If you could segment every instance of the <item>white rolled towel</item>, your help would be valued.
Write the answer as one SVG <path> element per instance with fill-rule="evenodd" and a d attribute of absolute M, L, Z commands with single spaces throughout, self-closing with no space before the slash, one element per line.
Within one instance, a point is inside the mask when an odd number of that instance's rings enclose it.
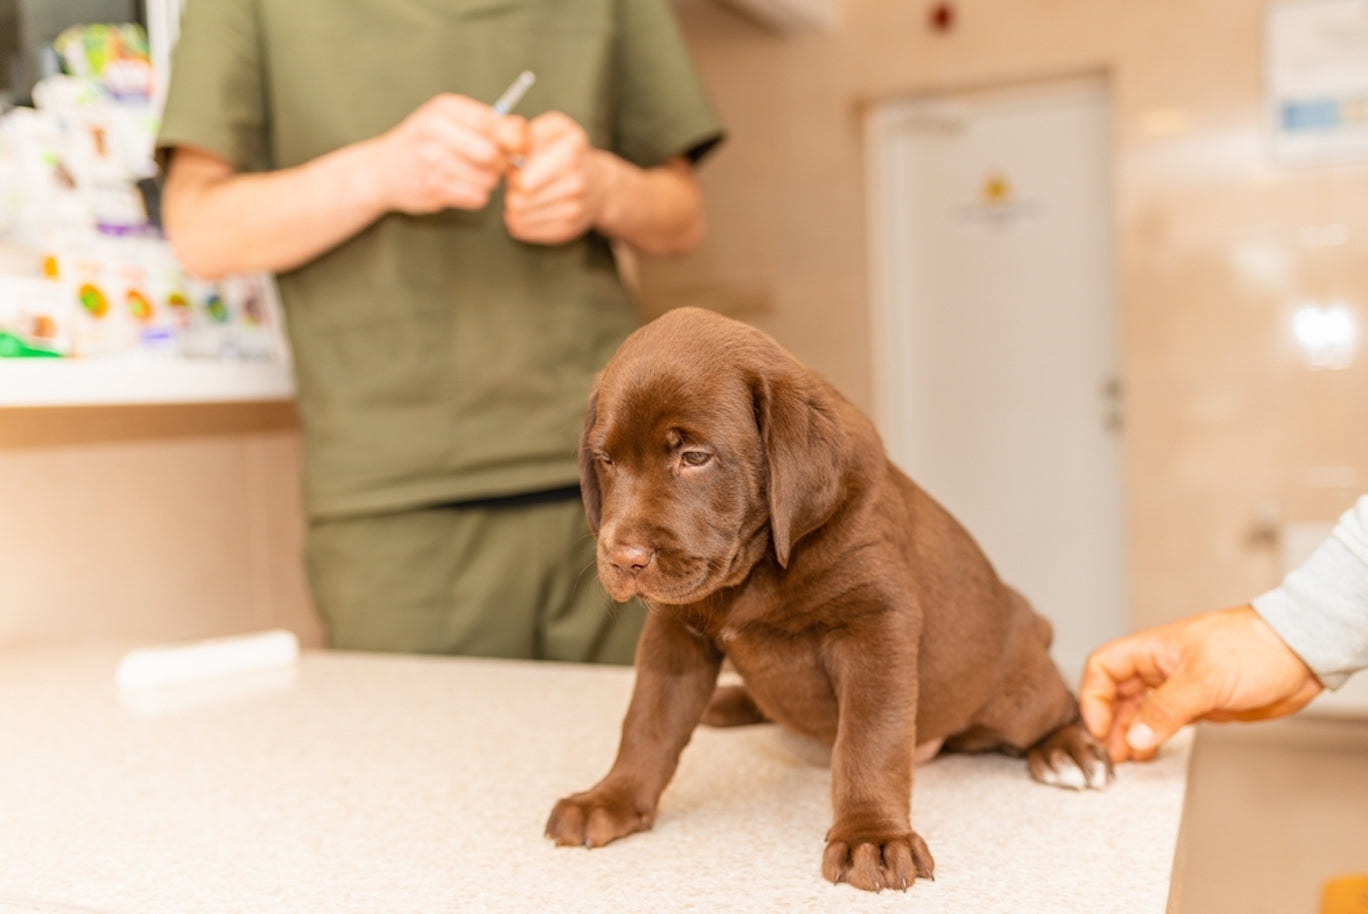
<path fill-rule="evenodd" d="M 296 664 L 299 654 L 298 638 L 287 630 L 271 630 L 257 633 L 208 639 L 182 644 L 132 649 L 120 661 L 114 674 L 119 689 L 130 690 L 148 689 L 211 679 L 238 674 L 284 668 Z"/>

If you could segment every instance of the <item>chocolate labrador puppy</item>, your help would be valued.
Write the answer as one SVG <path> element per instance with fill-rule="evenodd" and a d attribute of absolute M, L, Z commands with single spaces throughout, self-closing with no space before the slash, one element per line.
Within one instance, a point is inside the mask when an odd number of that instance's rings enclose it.
<path fill-rule="evenodd" d="M 557 803 L 545 830 L 557 844 L 596 847 L 653 825 L 658 802 L 696 725 L 774 721 L 832 746 L 833 819 L 821 865 L 827 879 L 870 890 L 902 889 L 933 874 L 933 857 L 909 821 L 914 758 L 947 749 L 1025 754 L 1033 778 L 1060 786 L 1102 788 L 1112 776 L 1106 752 L 1082 729 L 1075 700 L 1048 655 L 1052 626 L 1000 579 L 968 533 L 888 459 L 870 419 L 768 336 L 742 323 L 696 308 L 668 313 L 629 336 L 603 371 L 589 405 L 580 446 L 582 491 L 597 544 L 598 576 L 616 601 L 642 597 L 650 610 L 636 655 L 636 680 L 615 763 L 598 785 Z M 722 659 L 729 658 L 746 685 L 715 690 Z"/>

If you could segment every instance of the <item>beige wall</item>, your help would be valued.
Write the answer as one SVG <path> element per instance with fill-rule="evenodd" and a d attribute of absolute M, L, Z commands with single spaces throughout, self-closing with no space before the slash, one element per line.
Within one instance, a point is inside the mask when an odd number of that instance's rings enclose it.
<path fill-rule="evenodd" d="M 1259 512 L 1271 507 L 1288 521 L 1332 520 L 1368 483 L 1368 358 L 1343 371 L 1306 371 L 1288 335 L 1291 302 L 1302 296 L 1344 297 L 1368 325 L 1368 164 L 1293 170 L 1272 167 L 1261 135 L 1262 3 L 1241 0 L 966 0 L 954 31 L 936 35 L 926 25 L 929 1 L 842 0 L 842 26 L 828 33 L 785 38 L 765 34 L 710 0 L 683 0 L 677 7 L 732 134 L 725 152 L 703 170 L 713 231 L 705 250 L 687 262 L 643 271 L 651 308 L 708 298 L 696 277 L 720 278 L 729 294 L 718 301 L 771 331 L 866 408 L 871 400 L 862 110 L 881 99 L 1103 73 L 1111 86 L 1114 109 L 1123 365 L 1127 397 L 1126 458 L 1130 610 L 1141 624 L 1243 600 L 1277 582 L 1276 547 L 1251 535 Z M 1333 223 L 1348 227 L 1347 245 L 1308 250 L 1302 230 Z"/>
<path fill-rule="evenodd" d="M 1126 430 L 1131 610 L 1142 623 L 1242 600 L 1275 582 L 1275 551 L 1249 536 L 1258 511 L 1270 504 L 1290 520 L 1331 520 L 1368 482 L 1368 359 L 1337 373 L 1304 370 L 1286 332 L 1290 302 L 1300 295 L 1344 296 L 1368 319 L 1368 165 L 1281 171 L 1266 162 L 1260 136 L 1261 3 L 1244 0 L 968 0 L 949 36 L 930 33 L 923 0 L 843 0 L 841 27 L 824 34 L 780 38 L 756 28 L 710 0 L 679 0 L 677 8 L 731 132 L 729 145 L 703 171 L 712 231 L 705 248 L 681 263 L 644 267 L 647 308 L 700 302 L 737 314 L 770 330 L 865 407 L 872 402 L 862 132 L 863 107 L 883 98 L 1101 73 L 1111 84 L 1116 117 L 1118 243 L 1128 424 Z M 316 644 L 319 634 L 300 577 L 296 431 L 287 407 L 227 407 L 0 411 L 0 642 L 75 637 L 186 637 L 285 623 Z M 1349 244 L 1318 250 L 1303 246 L 1304 226 L 1346 224 Z"/>

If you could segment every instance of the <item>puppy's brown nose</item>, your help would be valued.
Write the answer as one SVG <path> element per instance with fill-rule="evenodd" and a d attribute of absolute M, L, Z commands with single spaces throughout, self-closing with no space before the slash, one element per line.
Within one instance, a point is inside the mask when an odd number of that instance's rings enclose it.
<path fill-rule="evenodd" d="M 607 556 L 611 564 L 622 573 L 635 576 L 648 566 L 653 559 L 653 552 L 640 544 L 621 543 L 613 546 L 608 550 Z"/>

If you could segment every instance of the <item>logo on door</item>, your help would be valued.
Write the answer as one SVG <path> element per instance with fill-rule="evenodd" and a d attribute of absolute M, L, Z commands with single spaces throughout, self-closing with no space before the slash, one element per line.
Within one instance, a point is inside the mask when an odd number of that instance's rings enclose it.
<path fill-rule="evenodd" d="M 1017 194 L 1014 184 L 1003 171 L 990 170 L 980 182 L 976 201 L 961 206 L 960 221 L 964 227 L 1001 231 L 1016 228 L 1039 217 L 1041 208 L 1038 199 L 1024 199 Z"/>

